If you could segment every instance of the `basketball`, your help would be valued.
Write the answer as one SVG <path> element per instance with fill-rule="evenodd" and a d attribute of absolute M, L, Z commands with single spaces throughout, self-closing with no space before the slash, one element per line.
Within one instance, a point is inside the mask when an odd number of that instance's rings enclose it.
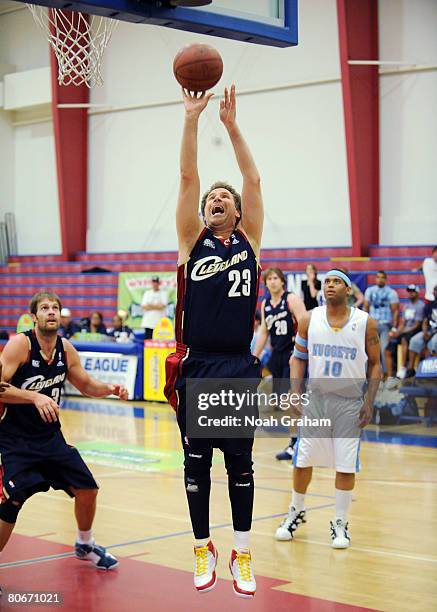
<path fill-rule="evenodd" d="M 223 70 L 223 61 L 218 51 L 210 45 L 195 43 L 184 47 L 179 51 L 174 60 L 173 67 L 173 71 L 176 79 L 183 88 L 189 91 L 202 92 L 210 89 L 216 85 L 222 76 Z"/>

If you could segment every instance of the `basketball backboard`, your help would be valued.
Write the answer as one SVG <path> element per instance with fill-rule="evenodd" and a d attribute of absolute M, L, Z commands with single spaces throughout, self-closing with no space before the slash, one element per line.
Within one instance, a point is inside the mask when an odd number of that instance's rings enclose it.
<path fill-rule="evenodd" d="M 103 16 L 128 22 L 149 24 L 248 42 L 281 47 L 296 45 L 298 41 L 297 14 L 297 0 L 213 0 L 209 5 L 192 8 L 180 6 L 173 7 L 170 0 L 74 0 L 70 2 L 65 0 L 33 0 L 32 4 Z M 26 0 L 16 0 L 21 3 Z"/>

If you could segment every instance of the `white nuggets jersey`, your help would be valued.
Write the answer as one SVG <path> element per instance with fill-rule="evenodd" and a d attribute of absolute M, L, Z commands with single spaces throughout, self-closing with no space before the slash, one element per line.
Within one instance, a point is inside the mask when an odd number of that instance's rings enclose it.
<path fill-rule="evenodd" d="M 312 309 L 308 332 L 308 344 L 310 388 L 324 392 L 333 393 L 347 397 L 357 397 L 363 394 L 363 389 L 366 378 L 368 357 L 365 348 L 366 331 L 368 318 L 368 313 L 352 307 L 349 320 L 341 329 L 333 329 L 328 322 L 326 305 Z"/>

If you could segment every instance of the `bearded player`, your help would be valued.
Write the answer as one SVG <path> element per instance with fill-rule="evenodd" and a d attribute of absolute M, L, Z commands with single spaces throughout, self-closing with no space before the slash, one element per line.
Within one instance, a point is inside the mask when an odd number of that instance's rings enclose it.
<path fill-rule="evenodd" d="M 92 535 L 92 525 L 96 509 L 98 486 L 90 471 L 75 448 L 67 444 L 61 431 L 59 415 L 59 400 L 64 381 L 68 380 L 84 395 L 99 398 L 113 394 L 124 400 L 128 398 L 127 390 L 122 386 L 106 384 L 91 377 L 82 366 L 77 351 L 69 341 L 58 334 L 61 318 L 61 302 L 57 295 L 51 292 L 41 291 L 33 296 L 30 303 L 30 309 L 35 329 L 17 335 L 8 341 L 1 355 L 2 376 L 3 382 L 0 388 L 0 400 L 4 404 L 0 424 L 0 445 L 2 476 L 2 488 L 0 492 L 0 552 L 4 548 L 11 535 L 23 504 L 37 492 L 48 491 L 50 487 L 63 490 L 75 500 L 74 508 L 78 529 L 74 552 L 77 559 L 91 561 L 98 569 L 109 570 L 118 566 L 118 561 L 102 547 L 96 544 Z"/>
<path fill-rule="evenodd" d="M 217 551 L 210 538 L 209 501 L 211 483 L 210 472 L 214 446 L 220 448 L 224 454 L 234 531 L 234 543 L 229 562 L 234 592 L 240 597 L 253 597 L 256 589 L 249 546 L 254 490 L 252 459 L 253 436 L 242 439 L 230 438 L 200 439 L 186 437 L 186 383 L 189 378 L 225 378 L 260 379 L 260 362 L 250 352 L 258 290 L 260 245 L 263 222 L 263 207 L 259 175 L 250 151 L 237 125 L 235 85 L 230 91 L 226 90 L 220 105 L 220 118 L 229 136 L 243 180 L 241 196 L 231 185 L 222 182 L 214 183 L 201 199 L 202 223 L 198 214 L 200 187 L 197 163 L 197 140 L 199 119 L 213 94 L 197 96 L 184 92 L 185 117 L 180 158 L 180 187 L 176 218 L 179 247 L 178 266 L 178 294 L 176 324 L 177 352 L 168 357 L 166 365 L 167 378 L 166 396 L 176 411 L 185 455 L 184 467 L 186 492 L 194 536 L 195 571 L 194 584 L 198 592 L 207 592 L 216 585 Z"/>

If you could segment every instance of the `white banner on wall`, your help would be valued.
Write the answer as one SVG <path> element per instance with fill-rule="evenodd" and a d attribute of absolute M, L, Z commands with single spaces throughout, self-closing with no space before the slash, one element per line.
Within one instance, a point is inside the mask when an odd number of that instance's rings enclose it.
<path fill-rule="evenodd" d="M 79 351 L 80 361 L 86 372 L 99 381 L 115 385 L 122 385 L 126 387 L 130 398 L 133 398 L 138 361 L 138 357 L 134 355 L 127 355 L 116 353 L 83 352 Z M 68 382 L 65 383 L 65 393 L 69 395 L 80 395 L 79 391 L 72 385 Z"/>

